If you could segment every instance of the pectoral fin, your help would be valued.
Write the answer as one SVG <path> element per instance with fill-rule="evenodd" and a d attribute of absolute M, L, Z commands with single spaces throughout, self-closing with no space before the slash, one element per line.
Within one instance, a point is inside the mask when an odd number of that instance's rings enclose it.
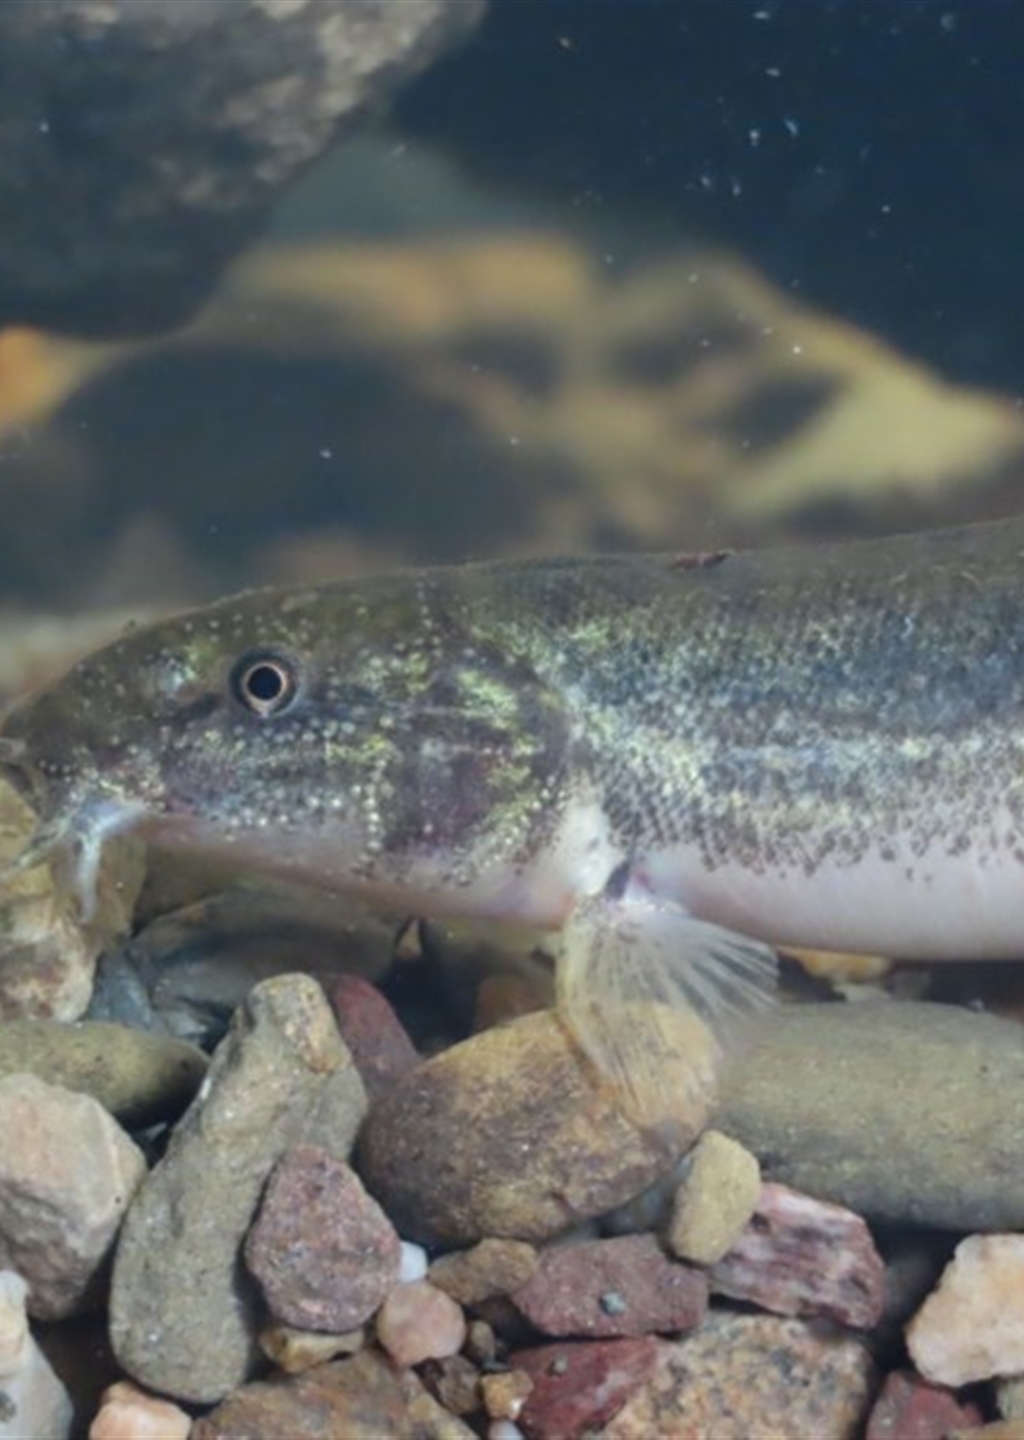
<path fill-rule="evenodd" d="M 557 1008 L 563 1023 L 600 1075 L 616 1088 L 625 1111 L 640 1124 L 653 1125 L 693 1114 L 712 1099 L 724 1052 L 741 1037 L 747 1018 L 772 1003 L 777 967 L 776 954 L 769 946 L 692 917 L 681 907 L 649 898 L 606 894 L 584 900 L 572 913 L 562 932 L 556 972 Z"/>

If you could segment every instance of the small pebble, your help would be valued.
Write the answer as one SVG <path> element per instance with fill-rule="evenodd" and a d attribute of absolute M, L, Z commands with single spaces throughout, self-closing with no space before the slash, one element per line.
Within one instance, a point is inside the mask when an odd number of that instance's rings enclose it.
<path fill-rule="evenodd" d="M 461 1307 L 427 1280 L 395 1285 L 379 1310 L 376 1322 L 377 1337 L 381 1345 L 398 1365 L 412 1367 L 428 1359 L 442 1359 L 455 1354 L 461 1349 L 466 1337 L 466 1321 Z"/>
<path fill-rule="evenodd" d="M 498 1341 L 491 1324 L 482 1319 L 474 1319 L 469 1322 L 465 1347 L 467 1355 L 478 1365 L 486 1367 L 495 1364 L 498 1352 Z"/>
<path fill-rule="evenodd" d="M 424 1377 L 441 1404 L 452 1413 L 458 1415 L 472 1415 L 481 1407 L 480 1373 L 476 1365 L 464 1354 L 457 1354 L 438 1361 L 427 1362 L 427 1370 Z"/>
<path fill-rule="evenodd" d="M 885 1268 L 863 1219 L 849 1211 L 769 1182 L 762 1187 L 753 1217 L 726 1256 L 710 1268 L 709 1276 L 712 1292 L 751 1302 L 777 1314 L 823 1316 L 853 1328 L 870 1329 L 879 1321 L 885 1304 Z"/>
<path fill-rule="evenodd" d="M 128 1381 L 119 1381 L 105 1390 L 101 1399 L 100 1409 L 90 1425 L 88 1440 L 188 1440 L 193 1418 L 176 1405 L 147 1393 Z"/>
<path fill-rule="evenodd" d="M 679 1341 L 656 1340 L 654 1370 L 608 1421 L 601 1440 L 643 1440 L 671 1436 L 683 1440 L 779 1440 L 783 1437 L 820 1440 L 861 1440 L 865 1415 L 875 1387 L 874 1367 L 866 1347 L 856 1339 L 831 1333 L 817 1323 L 765 1315 L 744 1315 L 711 1312 L 699 1330 Z"/>
<path fill-rule="evenodd" d="M 934 1383 L 956 1387 L 995 1376 L 1010 1376 L 1024 1372 L 1024 1235 L 1018 1234 L 971 1235 L 957 1246 L 954 1256 L 934 1290 L 907 1327 L 906 1335 L 909 1352 L 920 1374 Z"/>
<path fill-rule="evenodd" d="M 428 1261 L 427 1252 L 423 1247 L 412 1242 L 402 1241 L 401 1245 L 398 1281 L 402 1283 L 407 1283 L 425 1278 L 428 1271 Z"/>
<path fill-rule="evenodd" d="M 331 985 L 328 992 L 341 1034 L 353 1056 L 371 1104 L 400 1078 L 420 1063 L 421 1058 L 391 1005 L 379 989 L 358 975 L 344 974 Z"/>
<path fill-rule="evenodd" d="M 533 1381 L 526 1371 L 513 1369 L 483 1376 L 480 1382 L 480 1388 L 487 1413 L 494 1420 L 517 1421 L 533 1388 Z"/>
<path fill-rule="evenodd" d="M 506 1295 L 518 1289 L 527 1282 L 536 1269 L 539 1257 L 537 1249 L 526 1242 L 488 1237 L 469 1249 L 444 1255 L 430 1264 L 429 1279 L 462 1305 L 472 1306 L 497 1296 Z"/>
<path fill-rule="evenodd" d="M 272 1315 L 283 1323 L 303 1329 L 341 1333 L 354 1329 L 372 1316 L 399 1278 L 402 1249 L 397 1232 L 348 1164 L 316 1145 L 297 1145 L 287 1151 L 272 1172 L 244 1251 L 247 1265 L 260 1284 Z"/>
<path fill-rule="evenodd" d="M 864 1440 L 945 1440 L 950 1431 L 981 1425 L 981 1413 L 974 1404 L 960 1402 L 950 1390 L 934 1386 L 909 1370 L 892 1372 L 887 1376 L 868 1420 Z"/>
<path fill-rule="evenodd" d="M 736 1141 L 714 1130 L 708 1130 L 702 1135 L 691 1153 L 689 1167 L 675 1194 L 672 1214 L 666 1237 L 670 1249 L 680 1258 L 697 1264 L 710 1265 L 721 1259 L 735 1242 L 754 1212 L 761 1189 L 760 1167 L 757 1158 Z"/>
<path fill-rule="evenodd" d="M 638 1235 L 554 1246 L 542 1252 L 532 1277 L 511 1296 L 518 1310 L 542 1333 L 554 1336 L 633 1336 L 657 1332 L 678 1332 L 693 1329 L 702 1319 L 707 1303 L 707 1280 L 703 1273 L 665 1256 L 652 1235 Z"/>
<path fill-rule="evenodd" d="M 334 1334 L 307 1331 L 284 1325 L 271 1325 L 259 1333 L 259 1345 L 264 1354 L 286 1374 L 299 1374 L 340 1355 L 357 1353 L 365 1344 L 365 1333 L 362 1327 L 344 1333 Z"/>
<path fill-rule="evenodd" d="M 508 1419 L 493 1421 L 489 1426 L 487 1432 L 487 1440 L 526 1440 L 525 1434 L 516 1424 Z"/>
<path fill-rule="evenodd" d="M 577 1440 L 586 1433 L 600 1430 L 653 1375 L 658 1365 L 659 1342 L 652 1337 L 576 1342 L 542 1346 L 513 1352 L 509 1360 L 514 1369 L 526 1372 L 533 1384 L 521 1413 L 521 1429 L 533 1440 Z"/>
<path fill-rule="evenodd" d="M 440 1436 L 425 1427 L 417 1429 L 409 1409 L 423 1391 L 416 1375 L 400 1372 L 378 1351 L 369 1348 L 348 1359 L 333 1361 L 285 1380 L 259 1381 L 242 1386 L 194 1424 L 190 1440 L 323 1440 L 382 1440 L 386 1437 Z M 452 1416 L 453 1433 L 461 1437 L 469 1434 Z"/>
<path fill-rule="evenodd" d="M 66 1440 L 71 1432 L 73 1413 L 72 1402 L 63 1384 L 40 1349 L 30 1329 L 25 1306 L 27 1287 L 23 1278 L 12 1270 L 0 1271 L 0 1437 L 5 1440 Z"/>
<path fill-rule="evenodd" d="M 146 1163 L 141 1151 L 97 1100 L 21 1073 L 0 1080 L 0 1267 L 18 1271 L 29 1284 L 29 1312 L 40 1319 L 61 1319 L 98 1303 L 100 1274 L 134 1194 L 146 1175 Z"/>

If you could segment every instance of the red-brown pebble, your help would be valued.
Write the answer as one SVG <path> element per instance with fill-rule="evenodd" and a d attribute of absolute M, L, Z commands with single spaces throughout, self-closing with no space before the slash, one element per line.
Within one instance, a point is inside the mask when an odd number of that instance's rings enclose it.
<path fill-rule="evenodd" d="M 885 1302 L 885 1269 L 864 1219 L 847 1209 L 818 1200 L 778 1184 L 763 1184 L 753 1217 L 729 1252 L 708 1271 L 712 1292 L 752 1302 L 774 1313 L 791 1316 L 824 1316 L 854 1328 L 870 1329 L 880 1320 Z"/>
<path fill-rule="evenodd" d="M 461 1349 L 466 1337 L 466 1321 L 461 1307 L 447 1295 L 425 1280 L 398 1285 L 391 1291 L 379 1312 L 376 1324 L 378 1341 L 396 1363 L 402 1366 L 414 1366 L 427 1359 L 441 1359 L 454 1355 Z"/>
<path fill-rule="evenodd" d="M 530 1440 L 573 1440 L 606 1424 L 652 1376 L 657 1364 L 659 1342 L 649 1337 L 549 1345 L 513 1352 L 508 1361 L 515 1370 L 525 1372 L 533 1383 L 517 1422 Z"/>
<path fill-rule="evenodd" d="M 371 1317 L 397 1281 L 401 1254 L 400 1238 L 379 1206 L 366 1192 L 352 1168 L 316 1145 L 299 1145 L 286 1152 L 270 1177 L 258 1217 L 245 1243 L 245 1262 L 260 1284 L 272 1315 L 286 1324 L 303 1329 L 335 1333 L 352 1330 Z"/>
<path fill-rule="evenodd" d="M 666 1257 L 651 1235 L 636 1235 L 556 1246 L 541 1253 L 534 1275 L 511 1296 L 517 1308 L 542 1333 L 555 1336 L 573 1335 L 599 1337 L 627 1336 L 690 1330 L 700 1322 L 707 1304 L 707 1281 L 703 1273 Z"/>
<path fill-rule="evenodd" d="M 982 1416 L 977 1407 L 969 1402 L 960 1402 L 951 1390 L 931 1384 L 912 1371 L 894 1371 L 887 1377 L 870 1415 L 865 1433 L 865 1440 L 944 1440 L 950 1431 L 976 1428 L 982 1424 Z"/>
<path fill-rule="evenodd" d="M 397 1079 L 420 1063 L 420 1056 L 390 1004 L 377 988 L 360 976 L 349 974 L 342 976 L 330 986 L 329 997 L 341 1034 L 352 1055 L 371 1103 L 387 1090 Z"/>

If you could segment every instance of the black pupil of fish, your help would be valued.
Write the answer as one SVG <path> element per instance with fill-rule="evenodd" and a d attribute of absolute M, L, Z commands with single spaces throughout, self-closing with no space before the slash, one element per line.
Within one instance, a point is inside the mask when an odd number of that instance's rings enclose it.
<path fill-rule="evenodd" d="M 294 680 L 286 666 L 277 659 L 252 662 L 244 667 L 239 674 L 236 688 L 239 699 L 249 708 L 260 714 L 269 714 L 284 708 L 294 693 Z"/>

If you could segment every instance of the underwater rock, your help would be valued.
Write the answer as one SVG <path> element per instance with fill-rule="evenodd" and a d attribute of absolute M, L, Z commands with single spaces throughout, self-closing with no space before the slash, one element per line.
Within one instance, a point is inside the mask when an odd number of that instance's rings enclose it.
<path fill-rule="evenodd" d="M 256 1382 L 239 1389 L 192 1427 L 191 1440 L 235 1440 L 242 1435 L 265 1440 L 321 1440 L 328 1435 L 352 1440 L 454 1440 L 475 1440 L 475 1434 L 455 1417 L 447 1414 L 431 1399 L 414 1372 L 399 1370 L 379 1352 L 365 1351 L 349 1359 L 332 1362 L 282 1382 Z"/>
<path fill-rule="evenodd" d="M 89 1429 L 89 1440 L 188 1440 L 193 1419 L 178 1406 L 142 1391 L 130 1382 L 120 1381 L 108 1387 L 103 1394 L 100 1408 Z"/>
<path fill-rule="evenodd" d="M 286 1374 L 300 1374 L 337 1357 L 357 1353 L 366 1344 L 366 1333 L 364 1327 L 338 1334 L 333 1334 L 299 1329 L 285 1325 L 271 1324 L 261 1331 L 259 1337 L 260 1348 L 271 1362 Z"/>
<path fill-rule="evenodd" d="M 253 990 L 213 1059 L 204 1086 L 171 1137 L 166 1154 L 146 1180 L 128 1214 L 115 1259 L 110 1302 L 110 1339 L 120 1364 L 139 1383 L 183 1400 L 217 1401 L 247 1378 L 259 1359 L 257 1284 L 244 1272 L 239 1252 L 269 1172 L 287 1147 L 307 1139 L 345 1158 L 365 1110 L 365 1093 L 320 987 L 309 977 L 294 975 L 267 980 Z"/>
<path fill-rule="evenodd" d="M 477 1305 L 496 1296 L 507 1295 L 527 1283 L 537 1266 L 539 1257 L 536 1248 L 524 1241 L 491 1238 L 482 1240 L 470 1249 L 443 1254 L 430 1265 L 428 1279 L 462 1305 Z"/>
<path fill-rule="evenodd" d="M 0 1440 L 24 1440 L 31 1436 L 55 1440 L 66 1440 L 71 1433 L 72 1405 L 70 1398 L 31 1335 L 25 1308 L 27 1285 L 21 1275 L 9 1270 L 0 1271 L 0 1420 Z"/>
<path fill-rule="evenodd" d="M 646 1234 L 555 1245 L 543 1251 L 532 1277 L 511 1296 L 517 1309 L 543 1334 L 551 1336 L 629 1337 L 658 1332 L 688 1332 L 700 1323 L 707 1305 L 708 1287 L 704 1273 L 664 1255 L 654 1237 Z"/>
<path fill-rule="evenodd" d="M 209 294 L 224 265 L 253 237 L 285 187 L 336 139 L 343 124 L 373 108 L 475 24 L 483 10 L 482 0 L 419 0 L 415 7 L 376 0 L 207 0 L 202 6 L 171 0 L 128 0 L 108 5 L 89 0 L 35 0 L 31 5 L 0 5 L 0 42 L 5 80 L 0 89 L 0 127 L 5 137 L 0 175 L 0 210 L 8 220 L 0 237 L 0 326 L 18 324 L 99 337 L 149 333 L 184 323 Z"/>
<path fill-rule="evenodd" d="M 350 1331 L 371 1317 L 398 1281 L 402 1243 L 386 1215 L 366 1192 L 358 1177 L 344 1161 L 314 1145 L 297 1145 L 285 1153 L 270 1176 L 255 1223 L 245 1243 L 246 1264 L 260 1284 L 271 1313 L 278 1320 L 294 1327 L 336 1333 Z"/>
<path fill-rule="evenodd" d="M 0 1079 L 0 1266 L 15 1268 L 29 1284 L 29 1309 L 34 1316 L 47 1319 L 63 1318 L 97 1304 L 100 1275 L 130 1201 L 146 1172 L 146 1159 L 114 1119 L 91 1097 L 48 1084 L 32 1075 L 16 1074 Z"/>
<path fill-rule="evenodd" d="M 468 1245 L 488 1235 L 539 1241 L 608 1210 L 649 1186 L 697 1136 L 704 1113 L 678 1114 L 678 1128 L 672 1135 L 639 1130 L 623 1116 L 611 1091 L 594 1080 L 553 1013 L 542 1011 L 481 1033 L 437 1055 L 402 1077 L 373 1105 L 360 1138 L 357 1168 L 402 1235 L 429 1244 Z"/>
<path fill-rule="evenodd" d="M 760 1169 L 756 1158 L 735 1141 L 717 1131 L 709 1130 L 702 1135 L 687 1160 L 686 1172 L 676 1191 L 666 1237 L 669 1247 L 679 1258 L 706 1265 L 721 1259 L 738 1237 L 754 1212 L 761 1190 Z"/>
<path fill-rule="evenodd" d="M 1012 1376 L 1024 1372 L 1024 1234 L 972 1235 L 960 1243 L 936 1287 L 906 1329 L 908 1351 L 919 1372 L 932 1383 L 956 1387 L 995 1376 Z"/>
<path fill-rule="evenodd" d="M 208 1068 L 206 1056 L 195 1047 L 167 1036 L 153 1035 L 121 1025 L 82 1021 L 74 1025 L 45 1020 L 12 1020 L 0 1022 L 0 1076 L 28 1072 L 51 1084 L 90 1095 L 126 1126 L 144 1126 L 177 1117 L 192 1100 Z"/>
<path fill-rule="evenodd" d="M 712 1266 L 709 1275 L 712 1293 L 749 1302 L 780 1315 L 824 1316 L 854 1329 L 874 1329 L 885 1307 L 885 1267 L 864 1221 L 853 1212 L 768 1182 L 763 1187 L 750 1222 L 725 1256 Z"/>
<path fill-rule="evenodd" d="M 728 1074 L 712 1123 L 760 1157 L 763 1177 L 846 1207 L 870 1220 L 962 1231 L 1022 1229 L 1024 1222 L 1024 1032 L 1017 1023 L 961 1008 L 911 1001 L 797 1005 L 759 1026 L 757 1041 Z"/>
<path fill-rule="evenodd" d="M 156 848 L 149 852 L 145 889 L 138 902 L 142 927 L 123 945 L 109 950 L 100 961 L 87 1016 L 175 1036 L 210 1050 L 222 1039 L 232 1015 L 255 984 L 273 976 L 300 971 L 333 985 L 342 969 L 373 978 L 385 972 L 392 957 L 396 922 L 356 901 L 302 886 L 240 878 L 237 867 L 197 866 L 194 857 Z"/>
<path fill-rule="evenodd" d="M 825 1437 L 835 1440 L 858 1440 L 874 1386 L 874 1366 L 866 1347 L 852 1337 L 831 1333 L 821 1325 L 770 1316 L 711 1313 L 698 1331 L 679 1342 L 657 1340 L 656 1365 L 651 1378 L 627 1401 L 602 1432 L 603 1440 L 649 1440 L 650 1436 L 671 1434 L 675 1440 L 749 1440 L 750 1436 Z"/>
<path fill-rule="evenodd" d="M 509 1363 L 532 1380 L 532 1387 L 521 1413 L 522 1428 L 532 1440 L 577 1440 L 585 1434 L 604 1433 L 601 1427 L 649 1380 L 657 1368 L 660 1342 L 651 1337 L 641 1337 L 544 1345 L 511 1353 Z"/>
<path fill-rule="evenodd" d="M 466 1321 L 461 1307 L 446 1294 L 425 1279 L 397 1285 L 389 1294 L 377 1316 L 376 1331 L 379 1343 L 397 1365 L 411 1367 L 428 1360 L 450 1358 L 459 1352 L 466 1338 Z"/>
<path fill-rule="evenodd" d="M 982 1423 L 980 1410 L 971 1402 L 961 1403 L 949 1389 L 934 1386 L 911 1371 L 896 1370 L 887 1376 L 868 1419 L 864 1440 L 944 1440 L 947 1435 L 978 1427 Z"/>

